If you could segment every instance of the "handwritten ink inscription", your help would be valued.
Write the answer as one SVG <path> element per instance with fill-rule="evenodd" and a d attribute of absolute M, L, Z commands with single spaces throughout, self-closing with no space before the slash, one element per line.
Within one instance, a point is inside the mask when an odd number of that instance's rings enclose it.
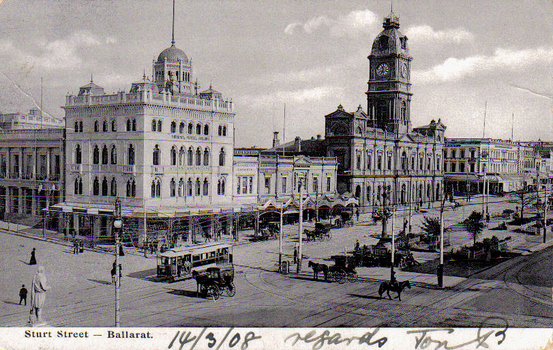
<path fill-rule="evenodd" d="M 235 331 L 233 334 L 234 327 L 231 327 L 222 338 L 218 337 L 214 332 L 208 332 L 207 326 L 201 330 L 199 334 L 195 334 L 191 331 L 177 331 L 177 332 L 169 344 L 167 349 L 175 349 L 184 350 L 185 345 L 189 345 L 188 350 L 194 350 L 199 343 L 200 349 L 205 349 L 205 344 L 210 349 L 219 350 L 224 345 L 228 348 L 232 349 L 236 347 L 241 350 L 245 350 L 249 348 L 249 343 L 255 340 L 261 339 L 262 338 L 251 331 L 246 332 L 243 336 L 241 332 Z"/>
<path fill-rule="evenodd" d="M 308 344 L 312 342 L 312 350 L 320 350 L 325 345 L 337 345 L 342 344 L 347 346 L 351 344 L 356 345 L 365 345 L 370 346 L 377 345 L 379 349 L 387 342 L 387 338 L 383 337 L 376 339 L 376 336 L 379 331 L 379 327 L 369 331 L 368 331 L 361 336 L 344 337 L 338 332 L 331 334 L 331 332 L 327 330 L 322 331 L 319 335 L 317 331 L 310 331 L 303 335 L 298 332 L 292 334 L 286 337 L 284 341 L 286 343 L 291 340 L 290 344 L 294 345 L 300 341 Z"/>

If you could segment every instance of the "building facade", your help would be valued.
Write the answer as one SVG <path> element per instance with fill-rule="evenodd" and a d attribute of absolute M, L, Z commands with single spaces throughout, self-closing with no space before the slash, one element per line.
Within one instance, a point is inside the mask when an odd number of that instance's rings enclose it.
<path fill-rule="evenodd" d="M 536 159 L 534 148 L 529 144 L 507 140 L 484 138 L 447 138 L 444 151 L 445 159 L 445 179 L 448 193 L 461 194 L 483 193 L 484 174 L 489 185 L 491 194 L 497 194 L 516 191 L 522 189 L 528 184 L 532 183 L 536 173 Z"/>
<path fill-rule="evenodd" d="M 336 157 L 338 161 L 338 180 L 337 188 L 339 193 L 349 192 L 358 199 L 363 211 L 369 211 L 374 206 L 383 204 L 384 196 L 394 204 L 405 205 L 414 202 L 419 204 L 428 203 L 439 199 L 443 189 L 443 151 L 445 127 L 439 120 L 422 127 L 411 128 L 410 105 L 412 96 L 410 79 L 412 58 L 409 52 L 407 37 L 399 31 L 399 19 L 392 13 L 384 19 L 383 26 L 384 30 L 375 38 L 369 58 L 369 77 L 367 95 L 367 113 L 360 105 L 355 112 L 348 112 L 340 105 L 337 110 L 325 116 L 325 133 L 327 156 Z"/>
<path fill-rule="evenodd" d="M 197 84 L 193 84 L 192 63 L 183 51 L 177 48 L 173 41 L 171 47 L 162 51 L 154 62 L 152 80 L 145 77 L 140 81 L 132 84 L 129 91 L 107 94 L 104 89 L 92 82 L 80 88 L 78 95 L 68 95 L 64 106 L 67 129 L 66 153 L 67 165 L 66 171 L 67 191 L 65 201 L 54 209 L 68 214 L 66 229 L 71 228 L 97 236 L 110 234 L 114 203 L 117 197 L 122 203 L 123 215 L 130 218 L 183 216 L 203 209 L 211 211 L 231 205 L 233 182 L 232 167 L 234 122 L 233 104 L 212 88 L 198 93 Z M 143 239 L 147 231 L 142 221 L 138 219 L 134 226 L 141 226 L 137 230 L 145 233 L 139 236 Z"/>

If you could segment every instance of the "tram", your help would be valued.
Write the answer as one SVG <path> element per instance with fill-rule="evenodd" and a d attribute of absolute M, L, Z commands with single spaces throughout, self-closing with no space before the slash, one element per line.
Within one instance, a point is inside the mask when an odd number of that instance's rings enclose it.
<path fill-rule="evenodd" d="M 158 278 L 173 281 L 192 277 L 194 272 L 199 275 L 211 267 L 218 267 L 224 270 L 234 270 L 233 265 L 232 245 L 220 243 L 208 243 L 203 245 L 178 247 L 170 249 L 162 253 L 157 256 L 157 274 Z"/>

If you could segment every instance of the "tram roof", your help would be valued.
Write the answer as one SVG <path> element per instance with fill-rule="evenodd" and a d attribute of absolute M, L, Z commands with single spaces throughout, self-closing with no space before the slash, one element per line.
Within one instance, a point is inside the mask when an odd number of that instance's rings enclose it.
<path fill-rule="evenodd" d="M 173 248 L 166 251 L 160 255 L 164 257 L 173 257 L 180 256 L 186 254 L 195 254 L 213 251 L 213 250 L 223 248 L 230 248 L 231 246 L 230 244 L 222 243 L 209 243 L 205 244 L 192 246 L 186 246 Z"/>

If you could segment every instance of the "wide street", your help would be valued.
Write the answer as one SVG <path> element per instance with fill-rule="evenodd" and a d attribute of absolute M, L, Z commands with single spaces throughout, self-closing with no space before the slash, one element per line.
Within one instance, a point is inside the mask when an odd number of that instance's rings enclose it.
<path fill-rule="evenodd" d="M 502 326 L 505 319 L 511 327 L 551 327 L 553 313 L 551 263 L 553 248 L 536 249 L 542 236 L 514 236 L 513 232 L 491 231 L 499 237 L 511 235 L 513 243 L 523 251 L 537 250 L 533 254 L 523 255 L 467 278 L 446 276 L 444 290 L 437 289 L 435 276 L 398 271 L 398 280 L 410 279 L 413 286 L 402 294 L 402 301 L 377 298 L 379 283 L 389 278 L 389 268 L 358 268 L 360 279 L 355 283 L 338 284 L 313 280 L 311 271 L 307 266 L 307 260 L 324 261 L 332 255 L 351 250 L 357 239 L 363 244 L 374 244 L 381 225 L 371 225 L 368 215 L 362 215 L 359 225 L 332 231 L 333 237 L 331 241 L 305 243 L 304 253 L 307 257 L 300 274 L 281 275 L 275 272 L 278 258 L 278 240 L 241 244 L 234 247 L 237 293 L 233 298 L 222 296 L 217 302 L 196 296 L 195 280 L 167 283 L 151 281 L 148 277 L 155 274 L 156 259 L 128 251 L 122 259 L 123 273 L 121 292 L 121 325 L 126 327 L 181 326 L 284 326 L 367 327 L 476 326 L 487 320 L 487 324 Z M 44 316 L 49 326 L 112 326 L 114 322 L 114 290 L 110 274 L 113 255 L 92 251 L 74 255 L 70 246 L 9 234 L 4 231 L 0 233 L 1 271 L 0 291 L 3 297 L 0 318 L 0 326 L 26 326 L 29 308 L 18 305 L 18 291 L 22 284 L 29 286 L 37 267 L 27 265 L 32 247 L 36 248 L 38 264 L 45 266 L 51 290 L 48 294 Z M 476 204 L 446 211 L 446 222 L 450 225 L 461 220 L 480 205 Z M 296 241 L 297 226 L 285 226 L 287 234 L 284 244 L 285 253 L 290 254 Z M 471 240 L 466 232 L 455 231 L 450 239 L 470 244 Z M 489 205 L 493 214 L 506 207 L 514 207 L 516 203 L 501 203 Z M 438 215 L 435 209 L 425 214 L 418 214 L 413 217 L 413 227 L 417 229 L 423 215 Z M 437 253 L 417 253 L 416 258 L 421 261 L 437 257 Z M 402 224 L 400 218 L 396 223 L 396 230 Z"/>

